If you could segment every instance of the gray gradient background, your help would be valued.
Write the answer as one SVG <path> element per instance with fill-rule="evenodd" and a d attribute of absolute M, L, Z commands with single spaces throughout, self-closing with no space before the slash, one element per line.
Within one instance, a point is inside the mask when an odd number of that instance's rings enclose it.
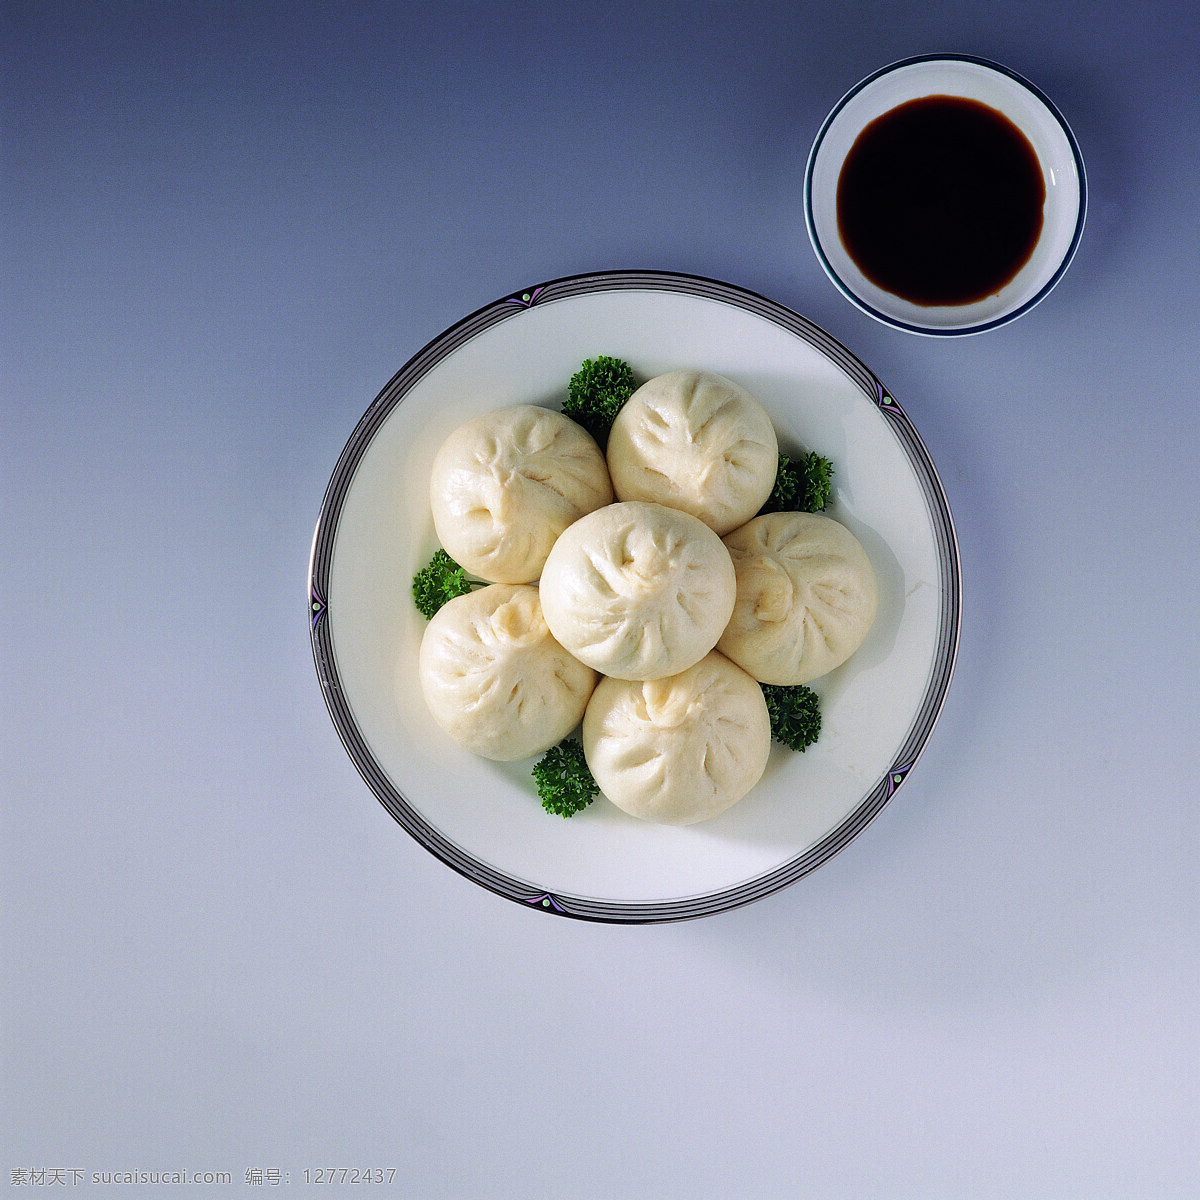
<path fill-rule="evenodd" d="M 396 1167 L 393 1187 L 310 1191 L 429 1198 L 1176 1198 L 1196 1195 L 1197 1055 L 1197 435 L 1200 38 L 1190 4 L 776 2 L 373 5 L 10 2 L 3 4 L 3 762 L 3 1189 L 15 1168 L 230 1170 L 240 1194 L 246 1168 L 280 1169 L 301 1196 L 305 1166 Z M 629 267 L 698 272 L 770 295 L 823 325 L 883 377 L 919 428 L 944 478 L 961 540 L 966 605 L 959 667 L 940 725 L 900 796 L 846 852 L 790 889 L 741 910 L 690 923 L 631 929 L 565 922 L 496 898 L 446 869 L 409 839 L 367 791 L 340 746 L 315 681 L 306 620 L 306 560 L 323 489 L 343 444 L 370 400 L 412 353 L 466 312 L 553 276 Z M 1077 261 L 1050 299 L 1016 324 L 978 338 L 935 341 L 892 332 L 852 309 L 823 277 L 805 238 L 800 201 L 803 161 L 821 119 L 846 88 L 883 63 L 930 50 L 982 54 L 1028 75 L 1054 98 L 1077 131 L 1089 172 L 1092 211 Z"/>

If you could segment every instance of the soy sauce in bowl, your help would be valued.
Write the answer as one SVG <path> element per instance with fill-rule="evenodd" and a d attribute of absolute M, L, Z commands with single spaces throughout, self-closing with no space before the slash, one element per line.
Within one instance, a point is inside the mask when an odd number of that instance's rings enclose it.
<path fill-rule="evenodd" d="M 1023 132 L 1000 112 L 976 100 L 950 95 L 929 95 L 903 103 L 865 125 L 849 151 L 838 178 L 836 204 L 838 234 L 848 254 L 866 278 L 886 291 L 922 307 L 968 305 L 998 293 L 1029 262 L 1042 231 L 1046 188 L 1039 159 Z"/>

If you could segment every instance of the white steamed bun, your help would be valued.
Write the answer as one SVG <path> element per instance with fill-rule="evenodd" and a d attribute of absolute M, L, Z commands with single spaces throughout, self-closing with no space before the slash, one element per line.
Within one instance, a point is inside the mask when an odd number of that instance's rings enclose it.
<path fill-rule="evenodd" d="M 628 502 L 609 505 L 584 516 L 561 535 L 548 556 L 540 582 L 543 612 L 553 636 L 573 655 L 607 676 L 641 680 L 673 675 L 695 664 L 714 647 L 732 612 L 737 583 L 729 553 L 715 533 L 696 517 L 652 503 Z"/>
<path fill-rule="evenodd" d="M 556 411 L 532 405 L 518 405 L 491 411 L 462 425 L 447 438 L 435 456 L 430 479 L 430 499 L 437 538 L 448 554 L 471 573 L 492 582 L 529 583 L 538 579 L 546 557 L 558 534 L 582 515 L 611 502 L 613 495 L 604 456 L 592 437 L 582 427 Z"/>
<path fill-rule="evenodd" d="M 512 761 L 539 754 L 560 741 L 578 724 L 597 680 L 594 671 L 568 654 L 553 638 L 543 618 L 536 586 L 493 584 L 449 601 L 438 610 L 424 631 L 419 654 L 419 680 L 428 709 L 440 727 L 457 743 L 476 754 L 493 760 Z M 397 687 L 408 687 L 406 678 L 397 680 Z"/>
<path fill-rule="evenodd" d="M 693 514 L 723 536 L 757 514 L 773 489 L 778 467 L 778 441 L 768 413 L 743 387 L 719 375 L 701 370 L 678 370 L 655 377 L 638 388 L 619 411 L 608 436 L 607 459 L 615 495 L 620 500 L 652 501 Z"/>
<path fill-rule="evenodd" d="M 662 824 L 685 825 L 711 818 L 733 806 L 760 780 L 772 748 L 770 723 L 762 689 L 750 676 L 715 650 L 687 670 L 668 678 L 640 682 L 601 679 L 585 711 L 582 734 L 586 760 L 604 795 L 629 815 Z"/>
<path fill-rule="evenodd" d="M 731 620 L 718 642 L 718 649 L 760 682 L 781 685 L 804 684 L 838 667 L 858 649 L 874 621 L 877 603 L 877 580 L 864 548 L 849 530 L 827 516 L 801 512 L 779 512 L 758 516 L 723 539 L 733 559 L 737 580 L 737 597 Z"/>

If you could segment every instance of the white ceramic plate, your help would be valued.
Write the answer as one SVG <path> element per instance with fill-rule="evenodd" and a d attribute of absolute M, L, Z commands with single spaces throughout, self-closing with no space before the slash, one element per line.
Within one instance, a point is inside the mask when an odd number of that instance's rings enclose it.
<path fill-rule="evenodd" d="M 420 843 L 466 877 L 512 900 L 570 917 L 621 922 L 666 921 L 721 911 L 774 892 L 825 862 L 861 831 L 903 783 L 933 727 L 952 675 L 960 618 L 960 566 L 951 518 L 936 471 L 910 421 L 872 373 L 832 338 L 784 306 L 724 283 L 672 273 L 620 272 L 559 279 L 481 308 L 438 337 L 405 365 L 367 410 L 334 469 L 315 532 L 310 573 L 311 635 L 318 676 L 334 723 L 352 759 L 381 803 Z M 584 359 L 604 354 L 625 358 L 640 380 L 684 365 L 712 370 L 742 383 L 770 412 L 786 452 L 814 449 L 833 460 L 836 475 L 830 514 L 855 532 L 872 558 L 880 584 L 879 615 L 867 641 L 846 665 L 812 685 L 822 698 L 823 730 L 818 743 L 801 755 L 776 745 L 762 782 L 736 807 L 710 821 L 682 828 L 640 823 L 603 799 L 566 821 L 543 812 L 526 762 L 499 765 L 460 750 L 433 724 L 420 695 L 415 664 L 425 622 L 412 604 L 410 580 L 437 547 L 427 494 L 431 457 L 459 423 L 488 409 L 521 401 L 559 407 L 569 379 Z"/>
<path fill-rule="evenodd" d="M 919 56 L 886 66 L 857 84 L 835 106 L 817 134 L 807 164 L 804 189 L 806 223 L 812 245 L 827 275 L 844 295 L 865 312 L 885 323 L 917 334 L 949 336 L 978 333 L 1013 321 L 1044 299 L 1063 276 L 1078 247 L 1086 217 L 1086 180 L 1082 155 L 1074 135 L 1062 114 L 1036 86 L 1004 66 L 971 56 Z M 1026 135 L 1040 163 L 1046 191 L 1042 234 L 1028 263 L 996 294 L 971 304 L 956 306 L 919 306 L 880 288 L 862 273 L 839 238 L 837 220 L 837 187 L 844 161 L 863 127 L 902 103 L 929 95 L 947 95 L 976 100 L 1002 113 Z"/>

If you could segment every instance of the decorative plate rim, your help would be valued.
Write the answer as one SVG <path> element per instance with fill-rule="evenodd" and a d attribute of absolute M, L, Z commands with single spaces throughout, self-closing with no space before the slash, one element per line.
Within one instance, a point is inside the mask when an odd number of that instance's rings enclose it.
<path fill-rule="evenodd" d="M 897 60 L 878 69 L 861 80 L 844 94 L 822 122 L 809 153 L 804 174 L 803 191 L 805 223 L 810 242 L 824 272 L 844 297 L 866 314 L 888 326 L 919 335 L 933 337 L 962 337 L 986 332 L 1008 324 L 1030 311 L 1053 291 L 1073 261 L 1081 241 L 1087 216 L 1088 190 L 1083 156 L 1074 132 L 1062 113 L 1045 92 L 1019 73 L 998 62 L 974 55 L 931 53 Z M 1058 267 L 1037 293 L 1014 310 L 987 321 L 955 327 L 938 327 L 909 322 L 883 312 L 864 299 L 842 278 L 826 254 L 816 229 L 812 198 L 813 176 L 817 157 L 829 129 L 836 118 L 852 99 L 877 79 L 903 68 L 929 62 L 960 62 L 990 70 L 1009 78 L 1033 95 L 1046 109 L 1061 128 L 1073 155 L 1079 186 L 1079 209 L 1071 241 Z"/>
<path fill-rule="evenodd" d="M 875 375 L 836 339 L 788 307 L 745 288 L 699 275 L 662 271 L 618 270 L 565 276 L 513 293 L 473 311 L 430 341 L 395 374 L 359 420 L 338 459 L 325 492 L 311 544 L 308 593 L 310 640 L 317 674 L 331 719 L 351 760 L 380 803 L 415 840 L 446 865 L 486 889 L 515 902 L 566 917 L 597 922 L 639 924 L 692 919 L 739 907 L 787 887 L 839 853 L 877 816 L 907 778 L 931 734 L 943 706 L 957 659 L 961 618 L 961 572 L 958 545 L 947 498 L 935 467 L 912 422 Z M 613 290 L 674 292 L 714 300 L 756 314 L 800 338 L 839 367 L 881 412 L 901 446 L 928 505 L 936 543 L 941 600 L 934 662 L 925 694 L 907 734 L 888 769 L 855 807 L 819 841 L 779 866 L 736 885 L 696 895 L 653 901 L 617 901 L 548 890 L 489 865 L 455 844 L 423 817 L 386 775 L 358 728 L 343 690 L 328 620 L 329 581 L 339 517 L 356 469 L 382 423 L 424 375 L 473 336 L 540 303 Z"/>

